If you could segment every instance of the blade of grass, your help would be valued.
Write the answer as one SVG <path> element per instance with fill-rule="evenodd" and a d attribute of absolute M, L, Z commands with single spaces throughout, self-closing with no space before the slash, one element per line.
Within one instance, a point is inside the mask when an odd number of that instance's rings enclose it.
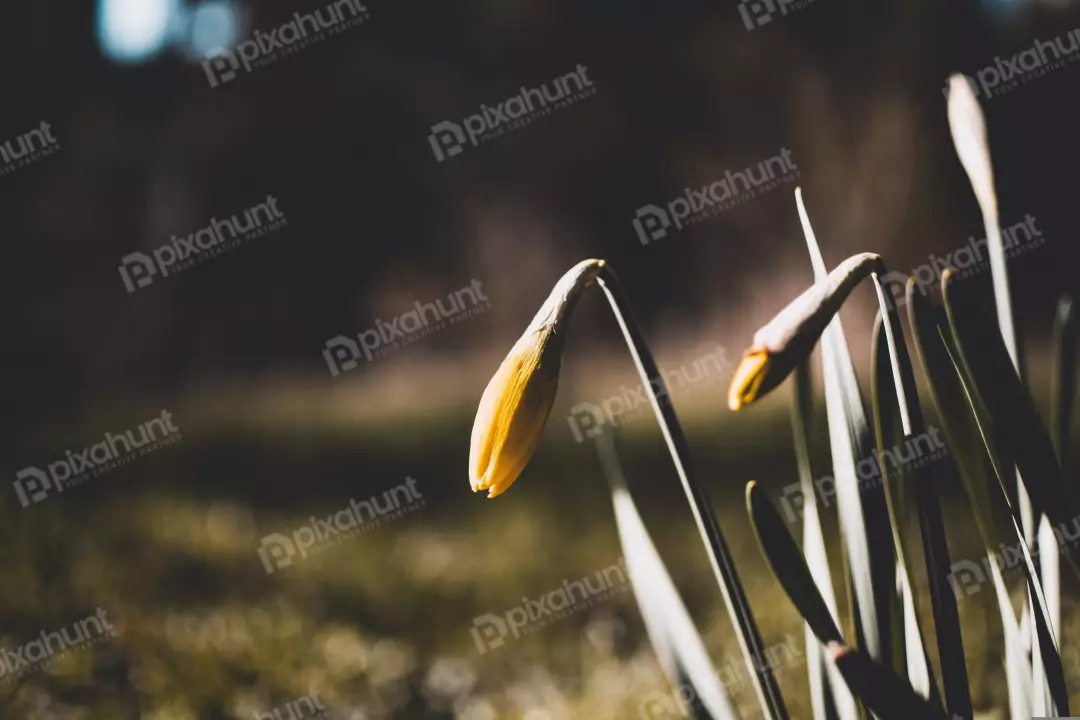
<path fill-rule="evenodd" d="M 611 430 L 606 428 L 596 439 L 602 468 L 610 486 L 617 525 L 631 584 L 650 640 L 661 666 L 669 678 L 679 689 L 679 696 L 694 699 L 689 705 L 692 718 L 706 720 L 738 720 L 724 687 L 719 681 L 702 640 L 643 522 L 627 487 Z"/>

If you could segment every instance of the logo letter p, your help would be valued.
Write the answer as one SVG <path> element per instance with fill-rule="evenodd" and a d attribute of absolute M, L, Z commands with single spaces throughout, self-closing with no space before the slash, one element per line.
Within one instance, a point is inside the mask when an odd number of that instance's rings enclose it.
<path fill-rule="evenodd" d="M 27 467 L 17 472 L 17 478 L 13 485 L 23 508 L 43 500 L 47 497 L 50 486 L 50 481 L 46 473 L 35 467 Z"/>
<path fill-rule="evenodd" d="M 505 621 L 501 618 L 492 614 L 485 614 L 474 618 L 471 631 L 474 641 L 480 654 L 484 654 L 490 650 L 500 647 L 504 644 L 508 630 Z"/>
<path fill-rule="evenodd" d="M 360 349 L 356 342 L 345 336 L 338 335 L 327 342 L 323 354 L 325 360 L 332 375 L 336 378 L 342 370 L 349 371 L 357 367 L 357 361 L 360 356 Z"/>
<path fill-rule="evenodd" d="M 211 88 L 216 87 L 222 83 L 228 82 L 234 79 L 240 64 L 235 54 L 223 48 L 219 48 L 213 55 L 201 63 Z"/>
<path fill-rule="evenodd" d="M 431 147 L 436 158 L 440 162 L 445 161 L 448 157 L 452 157 L 461 153 L 465 142 L 465 135 L 462 129 L 458 124 L 448 121 L 444 121 L 432 126 L 432 131 L 428 138 Z"/>
<path fill-rule="evenodd" d="M 273 573 L 277 570 L 291 565 L 293 557 L 297 552 L 291 539 L 278 533 L 274 533 L 263 537 L 261 546 L 257 551 L 260 558 L 268 575 Z"/>
<path fill-rule="evenodd" d="M 646 245 L 651 241 L 659 240 L 666 236 L 671 223 L 669 216 L 665 210 L 655 205 L 650 204 L 639 207 L 636 211 L 633 223 L 635 230 L 642 245 Z"/>
<path fill-rule="evenodd" d="M 136 289 L 144 287 L 152 283 L 153 277 L 157 272 L 154 264 L 150 257 L 140 252 L 134 252 L 123 257 L 122 262 L 118 269 L 128 293 L 133 293 Z"/>

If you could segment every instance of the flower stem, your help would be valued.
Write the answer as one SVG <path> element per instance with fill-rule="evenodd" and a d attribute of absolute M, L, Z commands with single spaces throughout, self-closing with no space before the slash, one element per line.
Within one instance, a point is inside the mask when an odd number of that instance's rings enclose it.
<path fill-rule="evenodd" d="M 766 717 L 770 720 L 787 720 L 788 716 L 778 685 L 772 672 L 765 648 L 737 573 L 733 558 L 723 536 L 704 487 L 697 482 L 690 470 L 690 458 L 688 444 L 670 400 L 663 378 L 647 345 L 622 287 L 610 266 L 605 266 L 596 278 L 608 299 L 644 385 L 676 470 L 687 496 L 698 529 L 705 544 L 711 565 L 719 583 L 728 612 L 734 623 L 737 637 Z M 661 403 L 661 394 L 667 400 Z"/>

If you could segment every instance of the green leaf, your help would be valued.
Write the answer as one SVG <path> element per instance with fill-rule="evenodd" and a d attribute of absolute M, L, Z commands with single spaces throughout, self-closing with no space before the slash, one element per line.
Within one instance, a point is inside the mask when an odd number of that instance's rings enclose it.
<path fill-rule="evenodd" d="M 995 444 L 1003 446 L 1019 468 L 1022 479 L 1038 510 L 1047 514 L 1057 527 L 1067 527 L 1080 519 L 1080 506 L 1065 482 L 1055 454 L 1054 447 L 1031 398 L 1012 365 L 1000 333 L 986 322 L 984 314 L 972 297 L 958 289 L 951 273 L 946 271 L 943 282 L 948 318 L 967 375 L 985 407 L 987 414 L 998 429 L 989 441 L 984 432 L 984 441 L 990 451 Z M 1009 469 L 997 466 L 998 476 L 1002 478 Z"/>
<path fill-rule="evenodd" d="M 992 163 L 987 140 L 985 119 L 970 82 L 962 75 L 953 75 L 950 79 L 950 90 L 948 96 L 948 119 L 957 154 L 967 173 L 983 215 L 999 327 L 1013 365 L 1018 368 L 1018 357 L 1007 271 L 1005 249 L 1001 234 Z"/>
<path fill-rule="evenodd" d="M 1032 673 L 1022 633 L 1012 608 L 1008 592 L 992 551 L 987 550 L 987 568 L 989 568 L 1002 621 L 1004 644 L 1004 661 L 1009 694 L 1010 716 L 1015 720 L 1025 720 L 1030 717 L 1034 704 L 1034 693 Z"/>
<path fill-rule="evenodd" d="M 913 688 L 882 665 L 855 650 L 840 643 L 832 643 L 829 648 L 831 659 L 841 673 L 851 689 L 871 710 L 875 715 L 884 720 L 949 720 L 944 711 L 915 692 Z"/>
<path fill-rule="evenodd" d="M 726 608 L 736 630 L 736 638 L 745 656 L 753 659 L 752 683 L 762 709 L 769 720 L 785 720 L 789 717 L 777 682 L 766 657 L 766 650 L 728 546 L 718 523 L 705 486 L 698 482 L 690 468 L 688 444 L 673 406 L 660 400 L 666 392 L 664 380 L 649 349 L 621 284 L 610 266 L 604 266 L 596 280 L 609 301 L 634 361 L 690 506 L 697 527 L 705 546 L 711 567 L 719 584 Z"/>
<path fill-rule="evenodd" d="M 934 472 L 946 467 L 949 463 L 898 463 L 892 468 L 883 460 L 880 464 L 890 500 L 902 499 L 900 511 L 910 506 L 917 518 L 923 557 L 926 567 L 946 706 L 950 713 L 966 718 L 972 716 L 972 710 L 966 665 L 956 599 L 950 583 L 952 570 Z M 889 349 L 885 339 L 884 320 L 879 314 L 875 342 L 875 409 L 880 427 L 896 428 L 900 407 L 891 400 L 897 396 L 892 374 L 884 373 L 885 359 Z M 932 437 L 925 429 L 912 378 L 907 384 L 913 389 L 907 394 L 912 435 L 904 434 L 900 445 L 884 446 L 884 433 L 878 433 L 878 451 L 883 459 L 887 451 L 899 457 L 903 446 L 912 457 L 924 435 Z M 901 563 L 906 563 L 912 548 L 901 537 L 898 541 Z M 891 506 L 893 523 L 897 527 L 908 514 L 900 514 L 896 503 Z M 896 347 L 907 356 L 900 337 Z M 905 373 L 910 374 L 910 360 L 905 357 L 907 364 Z M 913 285 L 909 282 L 908 291 L 910 304 Z M 891 358 L 887 366 L 896 367 L 895 358 Z"/>
<path fill-rule="evenodd" d="M 822 644 L 844 640 L 832 613 L 817 588 L 816 583 L 799 548 L 790 534 L 783 519 L 754 481 L 747 484 L 746 497 L 748 510 L 758 542 L 775 576 L 814 634 Z"/>
<path fill-rule="evenodd" d="M 1064 472 L 1069 466 L 1069 459 L 1067 453 L 1069 435 L 1076 395 L 1078 366 L 1077 355 L 1077 325 L 1071 297 L 1060 298 L 1055 318 L 1053 340 L 1053 364 L 1051 392 L 1051 429 L 1060 465 Z"/>
<path fill-rule="evenodd" d="M 1076 333 L 1071 300 L 1068 296 L 1060 298 L 1054 323 L 1052 361 L 1050 429 L 1059 463 L 1063 473 L 1067 470 L 1070 422 L 1075 398 L 1077 374 Z M 1060 555 L 1056 537 L 1047 516 L 1043 515 L 1039 524 L 1040 570 L 1049 618 L 1049 625 L 1053 628 L 1061 628 L 1061 594 Z"/>
<path fill-rule="evenodd" d="M 909 283 L 907 302 L 909 322 L 913 332 L 917 354 L 950 449 L 971 505 L 977 526 L 988 550 L 993 553 L 1003 544 L 1010 544 L 1016 540 L 1011 530 L 1006 497 L 1002 491 L 975 418 L 973 409 L 961 376 L 961 369 L 954 364 L 952 334 L 943 310 L 932 307 L 929 301 Z"/>
<path fill-rule="evenodd" d="M 879 484 L 861 482 L 858 473 L 859 460 L 872 456 L 874 440 L 867 422 L 858 384 L 841 320 L 836 314 L 839 305 L 828 314 L 832 318 L 821 337 L 825 400 L 840 526 L 852 595 L 852 608 L 858 644 L 872 657 L 884 661 L 891 660 L 892 622 L 890 612 L 896 604 L 896 557 L 890 520 L 883 487 Z M 864 278 L 863 270 L 841 270 L 852 258 L 828 274 L 823 257 L 803 202 L 801 189 L 796 191 L 797 206 L 814 272 L 817 287 L 827 288 L 839 281 L 843 283 L 853 277 Z M 872 256 L 872 271 L 883 271 L 880 257 Z"/>
<path fill-rule="evenodd" d="M 1032 714 L 1034 693 L 1031 669 L 1011 601 L 995 559 L 998 548 L 1015 546 L 1024 542 L 1018 525 L 1012 524 L 1007 499 L 995 473 L 974 416 L 974 408 L 964 383 L 962 370 L 953 359 L 956 355 L 944 312 L 934 307 L 909 285 L 907 307 L 918 356 L 949 445 L 985 545 L 988 561 L 985 566 L 993 583 L 1005 640 L 1005 667 L 1012 717 L 1028 717 Z M 951 575 L 958 594 L 973 584 L 976 588 L 987 579 L 982 567 L 968 559 L 953 563 Z M 1037 583 L 1038 579 L 1030 575 L 1025 564 L 1025 573 L 1029 582 Z M 1047 622 L 1045 615 L 1035 621 Z"/>
<path fill-rule="evenodd" d="M 675 697 L 692 699 L 687 708 L 695 720 L 738 720 L 724 687 L 719 681 L 700 636 L 647 531 L 627 488 L 610 428 L 597 437 L 597 445 L 605 475 L 611 488 L 616 520 L 630 581 L 651 642 L 661 666 L 670 680 L 679 690 Z"/>
<path fill-rule="evenodd" d="M 905 440 L 899 417 L 899 411 L 893 377 L 892 360 L 887 348 L 883 319 L 879 311 L 873 334 L 872 399 L 875 432 L 882 483 L 891 516 L 890 524 L 894 534 L 894 543 L 897 550 L 897 576 L 900 587 L 899 608 L 893 623 L 894 652 L 892 666 L 898 673 L 905 670 L 913 687 L 925 697 L 939 701 L 938 690 L 927 655 L 924 638 L 915 609 L 915 598 L 905 558 L 912 555 L 912 549 L 907 541 L 910 532 L 906 520 L 912 516 L 916 502 L 912 484 L 899 477 L 893 480 L 884 461 L 883 449 L 900 447 Z"/>
<path fill-rule="evenodd" d="M 805 560 L 772 503 L 753 481 L 747 485 L 747 503 L 756 538 L 770 566 L 786 593 L 820 642 L 827 646 L 830 661 L 837 669 L 854 695 L 860 698 L 875 715 L 883 720 L 911 720 L 915 718 L 930 720 L 947 720 L 939 704 L 925 700 L 907 683 L 884 666 L 850 648 L 843 638 L 825 601 L 821 596 Z"/>
<path fill-rule="evenodd" d="M 942 282 L 947 315 L 960 360 L 957 364 L 958 375 L 965 384 L 988 455 L 999 460 L 992 463 L 1004 493 L 1006 473 L 1012 474 L 1012 464 L 1002 466 L 1000 456 L 1015 457 L 1022 481 L 1034 503 L 1056 523 L 1071 517 L 1080 523 L 1073 499 L 1057 465 L 1052 445 L 1028 393 L 1016 373 L 1000 334 L 984 320 L 972 298 L 957 290 L 951 272 L 945 271 Z M 1045 686 L 1051 705 L 1045 712 L 1068 713 L 1068 697 L 1051 615 L 1030 553 L 1018 508 L 1012 505 L 1013 522 L 1027 571 L 1029 612 L 1037 633 L 1032 642 L 1034 647 L 1033 668 L 1038 685 L 1035 689 L 1036 709 L 1042 706 Z M 1059 523 L 1063 530 L 1068 524 Z"/>
<path fill-rule="evenodd" d="M 812 391 L 808 363 L 803 363 L 796 370 L 794 379 L 795 401 L 792 405 L 792 426 L 802 497 L 803 553 L 814 582 L 834 620 L 838 617 L 836 602 L 817 503 L 817 497 L 811 470 L 807 429 L 812 421 Z M 816 720 L 859 720 L 859 711 L 854 698 L 834 666 L 827 661 L 823 647 L 814 639 L 812 631 L 807 624 L 807 662 L 812 706 Z"/>

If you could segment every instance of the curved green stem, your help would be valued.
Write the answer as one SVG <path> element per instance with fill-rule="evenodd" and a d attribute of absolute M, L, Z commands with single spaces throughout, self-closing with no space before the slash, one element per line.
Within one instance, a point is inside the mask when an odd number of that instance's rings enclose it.
<path fill-rule="evenodd" d="M 728 612 L 733 620 L 741 649 L 752 671 L 750 675 L 766 717 L 772 720 L 788 720 L 788 715 L 778 685 L 771 670 L 765 647 L 754 619 L 729 549 L 718 524 L 705 488 L 697 482 L 690 470 L 690 457 L 688 444 L 671 402 L 661 402 L 660 395 L 670 398 L 660 372 L 636 321 L 628 300 L 616 276 L 609 266 L 605 266 L 596 278 L 608 299 L 639 373 L 690 505 L 698 529 L 705 544 L 711 565 L 719 583 Z"/>

